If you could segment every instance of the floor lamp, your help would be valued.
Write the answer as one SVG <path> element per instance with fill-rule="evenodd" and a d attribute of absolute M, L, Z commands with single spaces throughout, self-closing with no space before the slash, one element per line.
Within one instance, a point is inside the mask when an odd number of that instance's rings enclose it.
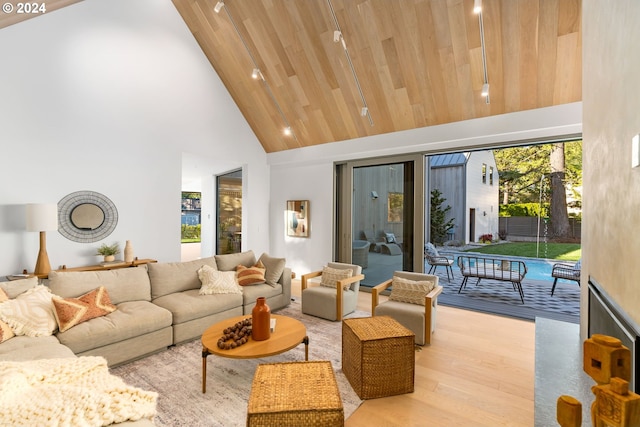
<path fill-rule="evenodd" d="M 27 231 L 36 231 L 40 233 L 40 246 L 36 265 L 34 270 L 34 274 L 39 275 L 47 275 L 51 270 L 50 264 L 46 248 L 46 230 L 58 230 L 58 211 L 57 204 L 26 204 L 26 227 Z"/>

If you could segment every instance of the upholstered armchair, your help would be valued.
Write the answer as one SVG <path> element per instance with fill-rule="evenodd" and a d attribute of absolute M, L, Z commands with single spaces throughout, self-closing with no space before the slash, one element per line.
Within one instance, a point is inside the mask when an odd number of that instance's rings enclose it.
<path fill-rule="evenodd" d="M 356 311 L 360 281 L 364 279 L 361 265 L 331 262 L 321 270 L 305 274 L 301 278 L 302 313 L 311 315 L 333 321 L 342 320 L 343 316 Z"/>
<path fill-rule="evenodd" d="M 372 288 L 372 316 L 388 315 L 407 328 L 414 332 L 416 345 L 431 344 L 431 335 L 435 331 L 437 300 L 438 295 L 443 291 L 443 287 L 439 285 L 439 280 L 438 276 L 420 273 L 395 271 L 392 278 Z M 379 294 L 391 286 L 391 293 L 387 301 L 379 304 Z"/>

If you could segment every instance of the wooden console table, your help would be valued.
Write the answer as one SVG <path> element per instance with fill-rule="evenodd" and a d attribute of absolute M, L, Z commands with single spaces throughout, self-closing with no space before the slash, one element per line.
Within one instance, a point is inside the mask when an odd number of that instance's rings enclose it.
<path fill-rule="evenodd" d="M 150 259 L 140 259 L 136 258 L 133 262 L 116 261 L 111 263 L 105 263 L 93 265 L 78 267 L 67 268 L 64 264 L 61 269 L 60 269 L 54 271 L 61 272 L 75 272 L 98 271 L 102 271 L 125 268 L 132 267 L 138 267 L 136 266 L 152 263 L 156 263 L 158 260 Z M 41 275 L 37 275 L 38 278 L 42 278 L 44 279 L 48 278 L 48 274 L 43 274 Z"/>

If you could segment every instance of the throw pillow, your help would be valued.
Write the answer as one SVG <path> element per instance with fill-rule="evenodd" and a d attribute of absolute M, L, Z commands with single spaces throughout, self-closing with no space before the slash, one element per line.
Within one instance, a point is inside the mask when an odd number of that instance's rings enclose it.
<path fill-rule="evenodd" d="M 52 299 L 55 317 L 58 323 L 60 332 L 64 332 L 73 327 L 88 320 L 106 315 L 116 310 L 117 307 L 111 303 L 107 290 L 102 286 L 77 298 L 62 298 L 55 296 Z"/>
<path fill-rule="evenodd" d="M 32 337 L 47 336 L 51 335 L 58 327 L 53 308 L 52 299 L 54 295 L 50 292 L 49 288 L 43 285 L 38 285 L 17 296 L 15 299 L 8 300 L 0 304 L 0 319 L 7 323 L 12 329 L 15 335 L 24 335 Z"/>
<path fill-rule="evenodd" d="M 208 265 L 203 265 L 198 271 L 198 276 L 202 284 L 198 294 L 202 295 L 225 294 L 242 294 L 242 290 L 238 284 L 235 271 L 220 271 Z"/>
<path fill-rule="evenodd" d="M 394 234 L 395 233 L 385 233 L 387 243 L 394 243 L 396 242 L 396 238 Z"/>
<path fill-rule="evenodd" d="M 425 244 L 425 253 L 432 257 L 436 257 L 439 256 L 439 253 L 436 248 L 432 243 L 429 242 Z"/>
<path fill-rule="evenodd" d="M 238 265 L 236 268 L 237 279 L 240 286 L 245 286 L 263 283 L 265 283 L 265 275 L 266 269 L 262 263 L 259 260 L 256 264 L 250 267 L 246 267 L 243 265 Z"/>
<path fill-rule="evenodd" d="M 285 258 L 279 258 L 271 257 L 267 254 L 263 253 L 259 259 L 259 262 L 262 262 L 266 269 L 265 276 L 265 282 L 271 286 L 276 286 L 278 281 L 282 275 L 284 271 L 286 264 Z"/>
<path fill-rule="evenodd" d="M 5 282 L 0 282 L 0 286 L 6 293 L 9 299 L 13 299 L 28 290 L 38 286 L 38 278 L 34 276 L 29 278 L 11 281 Z"/>
<path fill-rule="evenodd" d="M 8 324 L 0 320 L 0 343 L 1 343 L 15 336 L 12 330 Z M 9 300 L 9 299 L 5 291 L 0 287 L 0 303 L 4 302 Z"/>
<path fill-rule="evenodd" d="M 388 300 L 409 303 L 420 305 L 424 305 L 425 301 L 425 296 L 431 292 L 435 287 L 435 281 L 415 281 L 394 276 L 392 280 L 392 290 Z"/>
<path fill-rule="evenodd" d="M 353 270 L 349 269 L 338 269 L 325 266 L 322 271 L 321 280 L 321 286 L 336 288 L 338 281 L 344 279 L 349 278 L 353 276 Z M 349 289 L 350 285 L 343 286 L 344 290 Z"/>

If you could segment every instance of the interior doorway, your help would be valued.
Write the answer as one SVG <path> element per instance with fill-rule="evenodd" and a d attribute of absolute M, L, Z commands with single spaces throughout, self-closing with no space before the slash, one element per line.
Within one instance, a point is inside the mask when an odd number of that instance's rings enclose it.
<path fill-rule="evenodd" d="M 242 232 L 242 169 L 216 176 L 217 200 L 217 225 L 216 254 L 222 254 L 237 253 L 241 252 Z"/>

